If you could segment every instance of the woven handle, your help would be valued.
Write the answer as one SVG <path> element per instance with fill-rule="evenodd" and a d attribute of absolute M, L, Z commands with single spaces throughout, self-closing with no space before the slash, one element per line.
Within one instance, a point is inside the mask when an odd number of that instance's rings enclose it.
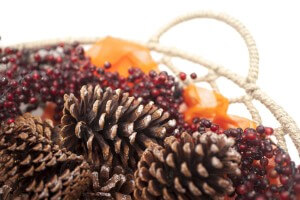
<path fill-rule="evenodd" d="M 227 24 L 236 30 L 241 36 L 244 40 L 248 49 L 249 55 L 249 60 L 250 64 L 248 73 L 247 78 L 247 82 L 251 83 L 255 83 L 258 77 L 259 68 L 259 56 L 254 39 L 253 38 L 250 33 L 242 23 L 236 19 L 232 17 L 222 13 L 218 13 L 209 11 L 199 11 L 201 12 L 189 13 L 187 14 L 176 18 L 166 25 L 160 29 L 157 33 L 153 35 L 149 41 L 150 42 L 159 43 L 160 38 L 167 32 L 172 28 L 184 22 L 199 18 L 203 18 L 214 19 L 218 21 L 223 22 Z"/>
<path fill-rule="evenodd" d="M 213 87 L 212 81 L 221 76 L 225 77 L 233 82 L 245 90 L 247 95 L 237 98 L 231 99 L 231 103 L 242 103 L 246 106 L 255 122 L 259 124 L 261 123 L 261 119 L 257 109 L 255 107 L 252 102 L 253 98 L 259 101 L 271 112 L 281 125 L 281 127 L 275 130 L 275 135 L 278 141 L 278 145 L 287 150 L 284 135 L 289 134 L 300 155 L 300 131 L 295 122 L 282 107 L 278 105 L 269 97 L 255 84 L 258 77 L 258 71 L 259 58 L 257 49 L 254 40 L 249 32 L 241 22 L 225 14 L 208 11 L 199 11 L 178 17 L 160 29 L 149 41 L 147 45 L 150 49 L 161 53 L 169 57 L 165 64 L 174 72 L 180 71 L 170 61 L 171 57 L 178 57 L 201 65 L 209 69 L 210 73 L 204 77 L 202 77 L 197 81 L 208 81 Z M 196 55 L 182 51 L 172 47 L 172 48 L 159 44 L 159 40 L 161 36 L 175 26 L 179 24 L 197 18 L 205 18 L 214 19 L 226 23 L 235 29 L 241 36 L 244 40 L 248 48 L 250 65 L 247 77 L 246 78 L 234 73 L 220 65 L 214 63 Z"/>

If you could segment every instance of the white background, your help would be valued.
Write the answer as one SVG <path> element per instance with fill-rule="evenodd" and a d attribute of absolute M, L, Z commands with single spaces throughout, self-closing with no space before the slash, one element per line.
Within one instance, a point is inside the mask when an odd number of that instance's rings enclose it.
<path fill-rule="evenodd" d="M 256 41 L 260 56 L 260 72 L 258 85 L 265 91 L 294 118 L 296 122 L 300 125 L 300 96 L 299 91 L 300 79 L 299 75 L 300 61 L 300 32 L 299 23 L 300 15 L 298 2 L 285 0 L 272 1 L 250 0 L 244 1 L 236 0 L 178 1 L 171 0 L 131 1 L 114 1 L 110 0 L 102 1 L 61 1 L 56 0 L 46 1 L 14 1 L 0 1 L 0 34 L 2 38 L 0 45 L 4 45 L 36 40 L 45 39 L 82 36 L 86 37 L 93 36 L 104 36 L 108 35 L 145 42 L 162 26 L 178 15 L 193 11 L 209 9 L 209 10 L 225 12 L 237 18 L 245 24 L 252 34 Z M 224 24 L 209 20 L 195 20 L 185 25 L 181 25 L 175 28 L 162 39 L 162 43 L 195 53 L 215 62 L 223 65 L 238 73 L 246 75 L 248 68 L 248 56 L 246 47 L 238 34 Z M 232 97 L 237 96 L 240 91 L 228 82 L 221 80 L 221 89 L 226 96 Z M 270 113 L 259 106 L 265 125 L 276 126 L 277 124 Z M 249 116 L 240 106 L 230 107 L 230 112 L 244 116 Z M 197 71 L 194 65 L 187 65 L 180 63 L 184 66 L 189 66 L 188 71 Z"/>

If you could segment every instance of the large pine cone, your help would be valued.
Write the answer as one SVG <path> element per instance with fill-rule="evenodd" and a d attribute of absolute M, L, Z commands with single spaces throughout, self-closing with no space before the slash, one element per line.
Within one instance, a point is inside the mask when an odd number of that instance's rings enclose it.
<path fill-rule="evenodd" d="M 234 145 L 234 140 L 223 135 L 218 135 L 212 132 L 208 132 L 201 135 L 194 132 L 193 137 L 186 133 L 182 133 L 180 141 L 172 136 L 166 138 L 164 147 L 158 146 L 153 146 L 145 151 L 138 164 L 138 168 L 135 174 L 136 188 L 134 192 L 134 198 L 141 200 L 156 199 L 173 200 L 177 199 L 182 200 L 193 199 L 197 200 L 202 199 L 222 199 L 226 194 L 230 194 L 234 192 L 231 180 L 226 175 L 240 175 L 241 171 L 238 167 L 241 157 L 239 153 L 231 147 Z"/>
<path fill-rule="evenodd" d="M 113 169 L 106 165 L 101 166 L 100 172 L 96 171 L 92 173 L 93 177 L 93 184 L 92 191 L 86 195 L 88 200 L 92 199 L 113 200 L 131 200 L 131 193 L 133 192 L 134 188 L 134 181 L 132 173 L 126 173 L 126 172 L 121 166 L 117 166 Z"/>
<path fill-rule="evenodd" d="M 3 126 L 0 131 L 0 184 L 11 188 L 11 194 L 7 195 L 14 199 L 74 199 L 79 198 L 83 191 L 85 191 L 91 182 L 91 176 L 88 163 L 84 162 L 83 157 L 70 152 L 65 149 L 61 149 L 58 145 L 54 144 L 46 137 L 53 133 L 46 133 L 48 125 L 35 118 L 27 114 L 24 116 L 18 117 L 13 124 Z"/>
<path fill-rule="evenodd" d="M 63 137 L 63 146 L 69 150 L 79 155 L 84 155 L 88 161 L 93 163 L 94 166 L 100 166 L 105 164 L 111 167 L 120 165 L 126 168 L 136 169 L 137 163 L 139 158 L 145 149 L 153 144 L 160 144 L 166 136 L 168 129 L 175 126 L 175 120 L 169 120 L 169 114 L 158 108 L 151 102 L 146 105 L 141 105 L 142 99 L 140 98 L 129 97 L 129 93 L 123 93 L 120 89 L 114 90 L 107 88 L 104 92 L 99 85 L 94 87 L 90 85 L 81 88 L 79 101 L 73 94 L 64 96 L 65 103 L 63 112 L 61 133 Z"/>

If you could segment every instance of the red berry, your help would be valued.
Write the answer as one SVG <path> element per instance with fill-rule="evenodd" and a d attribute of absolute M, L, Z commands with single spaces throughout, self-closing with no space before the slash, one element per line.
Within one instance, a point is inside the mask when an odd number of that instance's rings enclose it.
<path fill-rule="evenodd" d="M 236 192 L 241 195 L 243 195 L 247 193 L 247 189 L 246 185 L 240 185 L 237 187 L 237 191 Z"/>
<path fill-rule="evenodd" d="M 256 197 L 255 200 L 268 200 L 262 195 L 260 195 Z"/>
<path fill-rule="evenodd" d="M 165 82 L 167 78 L 166 75 L 162 74 L 160 74 L 159 76 L 159 80 L 162 84 L 163 83 Z"/>
<path fill-rule="evenodd" d="M 6 95 L 6 99 L 10 101 L 13 101 L 14 97 L 15 96 L 11 93 L 9 93 Z"/>
<path fill-rule="evenodd" d="M 267 127 L 265 127 L 265 131 L 266 135 L 272 135 L 274 131 L 273 128 Z"/>
<path fill-rule="evenodd" d="M 192 79 L 196 79 L 197 78 L 197 74 L 195 73 L 191 73 L 190 76 Z"/>
<path fill-rule="evenodd" d="M 53 69 L 49 68 L 46 70 L 47 75 L 51 76 L 53 73 Z"/>
<path fill-rule="evenodd" d="M 39 76 L 38 72 L 35 72 L 32 76 L 33 79 L 37 81 L 38 80 L 40 79 L 40 74 Z"/>
<path fill-rule="evenodd" d="M 10 124 L 15 122 L 16 121 L 12 118 L 8 118 L 10 119 L 7 119 L 7 123 Z"/>
<path fill-rule="evenodd" d="M 37 63 L 38 62 L 41 60 L 41 56 L 37 53 L 35 54 L 34 55 L 34 59 Z"/>
<path fill-rule="evenodd" d="M 34 104 L 37 103 L 37 98 L 33 97 L 31 97 L 29 101 L 30 104 Z"/>
<path fill-rule="evenodd" d="M 179 75 L 179 76 L 182 81 L 186 80 L 186 74 L 184 72 L 180 72 Z"/>
<path fill-rule="evenodd" d="M 280 178 L 280 182 L 284 185 L 286 185 L 289 181 L 289 177 L 284 175 L 281 175 Z"/>
<path fill-rule="evenodd" d="M 256 138 L 256 133 L 252 132 L 248 132 L 247 134 L 246 132 L 246 139 L 249 140 L 255 140 Z"/>
<path fill-rule="evenodd" d="M 290 198 L 290 193 L 287 191 L 282 191 L 280 194 L 280 200 L 290 200 L 290 199 L 289 196 Z"/>
<path fill-rule="evenodd" d="M 260 125 L 258 127 L 257 125 L 256 131 L 261 134 L 262 134 L 266 131 L 265 130 L 264 126 Z"/>
<path fill-rule="evenodd" d="M 104 67 L 105 69 L 109 69 L 111 67 L 111 63 L 107 61 L 104 62 Z"/>
<path fill-rule="evenodd" d="M 6 77 L 1 77 L 0 80 L 0 86 L 6 86 L 8 83 L 8 81 Z"/>
<path fill-rule="evenodd" d="M 56 59 L 57 64 L 58 63 L 62 63 L 62 57 L 60 56 L 59 55 Z"/>
<path fill-rule="evenodd" d="M 15 80 L 11 80 L 9 84 L 9 85 L 13 87 L 17 87 L 18 86 L 18 82 Z"/>
<path fill-rule="evenodd" d="M 9 59 L 10 64 L 11 63 L 15 63 L 16 62 L 16 58 L 12 57 Z"/>
<path fill-rule="evenodd" d="M 296 194 L 300 194 L 300 184 L 298 183 L 293 186 L 294 191 Z"/>
<path fill-rule="evenodd" d="M 161 93 L 160 92 L 158 89 L 153 89 L 151 93 L 152 93 L 152 95 L 156 97 L 157 96 Z"/>

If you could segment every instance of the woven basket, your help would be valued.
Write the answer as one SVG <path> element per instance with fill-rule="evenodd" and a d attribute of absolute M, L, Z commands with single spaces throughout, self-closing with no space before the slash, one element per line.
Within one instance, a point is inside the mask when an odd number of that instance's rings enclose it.
<path fill-rule="evenodd" d="M 168 24 L 162 27 L 145 45 L 152 51 L 162 54 L 163 58 L 157 62 L 169 68 L 175 75 L 178 75 L 180 71 L 172 62 L 172 58 L 179 58 L 199 65 L 208 69 L 207 75 L 199 77 L 192 82 L 208 82 L 213 89 L 218 91 L 218 87 L 215 80 L 220 77 L 224 77 L 231 81 L 236 85 L 244 90 L 246 95 L 234 99 L 230 99 L 230 103 L 243 103 L 250 113 L 253 121 L 258 124 L 262 124 L 261 116 L 253 104 L 253 100 L 257 100 L 263 104 L 274 116 L 280 124 L 280 127 L 276 128 L 274 134 L 277 140 L 277 145 L 287 151 L 287 146 L 284 138 L 285 134 L 289 135 L 296 147 L 299 154 L 300 154 L 300 131 L 294 120 L 290 117 L 286 111 L 274 101 L 255 84 L 258 77 L 259 67 L 259 57 L 255 42 L 246 27 L 239 21 L 223 13 L 219 13 L 208 11 L 200 11 L 198 12 L 190 13 L 176 18 Z M 250 64 L 247 77 L 243 77 L 220 65 L 207 60 L 199 56 L 177 49 L 161 45 L 159 42 L 161 36 L 175 26 L 179 24 L 197 18 L 208 18 L 223 22 L 235 29 L 241 36 L 244 40 L 248 48 Z M 15 48 L 32 48 L 41 47 L 47 45 L 55 44 L 59 42 L 70 43 L 77 41 L 83 44 L 91 44 L 100 39 L 101 38 L 66 38 L 62 39 L 58 39 L 32 42 L 14 45 Z M 193 80 L 188 80 L 182 84 L 189 84 Z"/>

